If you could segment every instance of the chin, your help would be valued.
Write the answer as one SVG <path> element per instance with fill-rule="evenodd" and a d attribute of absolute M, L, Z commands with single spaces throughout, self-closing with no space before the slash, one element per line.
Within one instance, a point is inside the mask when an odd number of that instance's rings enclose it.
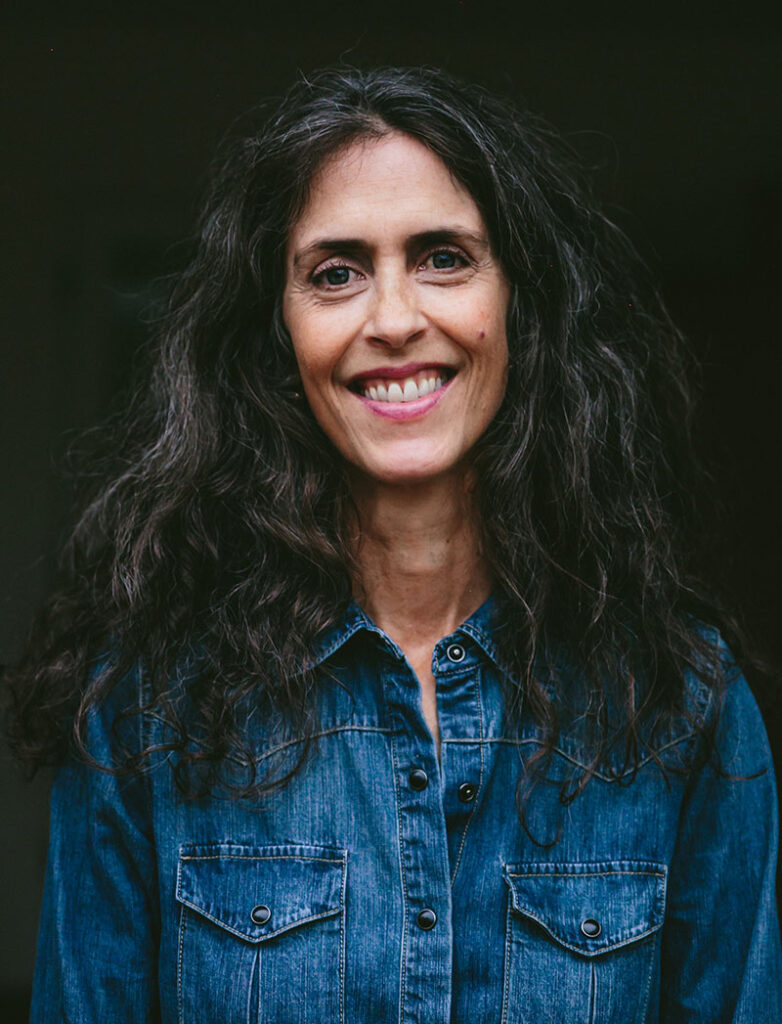
<path fill-rule="evenodd" d="M 366 482 L 388 485 L 407 486 L 421 485 L 443 478 L 456 468 L 452 461 L 430 460 L 417 461 L 408 459 L 380 464 L 356 466 L 356 470 Z"/>
<path fill-rule="evenodd" d="M 423 484 L 447 477 L 451 473 L 456 472 L 463 477 L 469 450 L 468 446 L 458 442 L 462 439 L 452 436 L 444 438 L 414 438 L 398 439 L 394 442 L 369 443 L 362 449 L 357 445 L 342 449 L 342 456 L 350 465 L 350 474 L 368 484 L 410 486 Z"/>

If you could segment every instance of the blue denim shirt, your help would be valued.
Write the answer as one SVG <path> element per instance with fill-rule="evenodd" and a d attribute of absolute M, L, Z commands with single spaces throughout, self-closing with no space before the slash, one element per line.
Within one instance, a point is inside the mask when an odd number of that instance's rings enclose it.
<path fill-rule="evenodd" d="M 725 779 L 710 767 L 667 776 L 648 758 L 634 778 L 614 779 L 607 765 L 566 808 L 559 801 L 559 784 L 582 757 L 577 735 L 563 733 L 548 775 L 552 783 L 538 786 L 529 802 L 528 823 L 537 843 L 521 828 L 514 805 L 514 789 L 539 736 L 531 721 L 514 742 L 504 729 L 494 606 L 491 600 L 432 652 L 442 744 L 441 761 L 423 716 L 419 686 L 402 653 L 355 604 L 319 648 L 321 736 L 309 761 L 286 789 L 262 800 L 181 799 L 165 755 L 145 775 L 121 777 L 73 763 L 60 770 L 53 789 L 49 856 L 31 1020 L 85 1024 L 157 1021 L 214 1024 L 376 1024 L 497 1024 L 640 1024 L 645 1021 L 774 1024 L 782 1021 L 780 941 L 774 898 L 777 827 L 773 771 L 763 724 L 747 685 L 739 675 L 730 686 L 717 738 L 725 769 L 748 780 Z M 250 720 L 261 758 L 285 759 L 300 747 L 270 722 Z M 684 724 L 661 741 L 663 758 L 682 763 L 696 750 L 692 726 Z M 109 759 L 111 703 L 91 723 L 90 744 L 98 759 Z M 713 713 L 709 690 L 691 681 L 692 710 L 700 717 Z M 152 739 L 161 725 L 151 718 L 144 723 Z"/>

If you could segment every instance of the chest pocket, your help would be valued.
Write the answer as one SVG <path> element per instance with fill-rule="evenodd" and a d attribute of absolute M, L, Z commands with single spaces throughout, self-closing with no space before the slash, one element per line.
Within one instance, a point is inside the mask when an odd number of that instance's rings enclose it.
<path fill-rule="evenodd" d="M 328 1024 L 343 1020 L 344 933 L 343 926 L 346 867 L 346 851 L 327 847 L 293 844 L 257 847 L 225 843 L 181 847 L 175 896 L 181 905 L 178 966 L 179 1024 L 202 1022 L 226 1024 L 298 1024 L 315 1020 Z"/>
<path fill-rule="evenodd" d="M 652 980 L 657 968 L 660 932 L 665 912 L 666 865 L 631 861 L 561 864 L 531 863 L 505 866 L 504 876 L 509 890 L 502 1024 L 640 1024 L 645 1020 Z"/>

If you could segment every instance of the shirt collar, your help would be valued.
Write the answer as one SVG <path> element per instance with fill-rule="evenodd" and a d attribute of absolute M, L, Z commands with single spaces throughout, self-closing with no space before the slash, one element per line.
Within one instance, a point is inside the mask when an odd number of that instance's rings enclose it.
<path fill-rule="evenodd" d="M 470 636 L 482 649 L 498 668 L 502 667 L 498 644 L 502 630 L 507 628 L 503 605 L 499 595 L 492 593 L 486 600 L 455 632 Z"/>
<path fill-rule="evenodd" d="M 305 670 L 314 669 L 336 652 L 340 648 L 354 635 L 362 629 L 366 629 L 384 635 L 355 601 L 351 600 L 342 616 L 333 624 L 325 629 L 317 638 L 312 645 L 309 658 L 305 666 Z"/>
<path fill-rule="evenodd" d="M 362 630 L 376 634 L 391 651 L 398 652 L 398 648 L 364 611 L 355 600 L 351 600 L 342 616 L 319 636 L 313 644 L 305 669 L 311 670 L 317 667 L 339 650 L 349 639 Z M 481 606 L 445 640 L 452 643 L 459 634 L 472 638 L 498 668 L 503 669 L 497 643 L 501 630 L 507 628 L 502 602 L 498 595 L 491 594 Z"/>

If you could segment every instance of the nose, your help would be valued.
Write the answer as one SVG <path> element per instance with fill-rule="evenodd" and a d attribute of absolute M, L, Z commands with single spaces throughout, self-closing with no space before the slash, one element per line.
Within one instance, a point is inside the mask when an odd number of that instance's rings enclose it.
<path fill-rule="evenodd" d="M 369 340 L 393 348 L 400 348 L 419 335 L 425 330 L 427 324 L 414 283 L 408 279 L 407 274 L 394 274 L 392 277 L 377 277 L 365 326 L 365 333 Z"/>

